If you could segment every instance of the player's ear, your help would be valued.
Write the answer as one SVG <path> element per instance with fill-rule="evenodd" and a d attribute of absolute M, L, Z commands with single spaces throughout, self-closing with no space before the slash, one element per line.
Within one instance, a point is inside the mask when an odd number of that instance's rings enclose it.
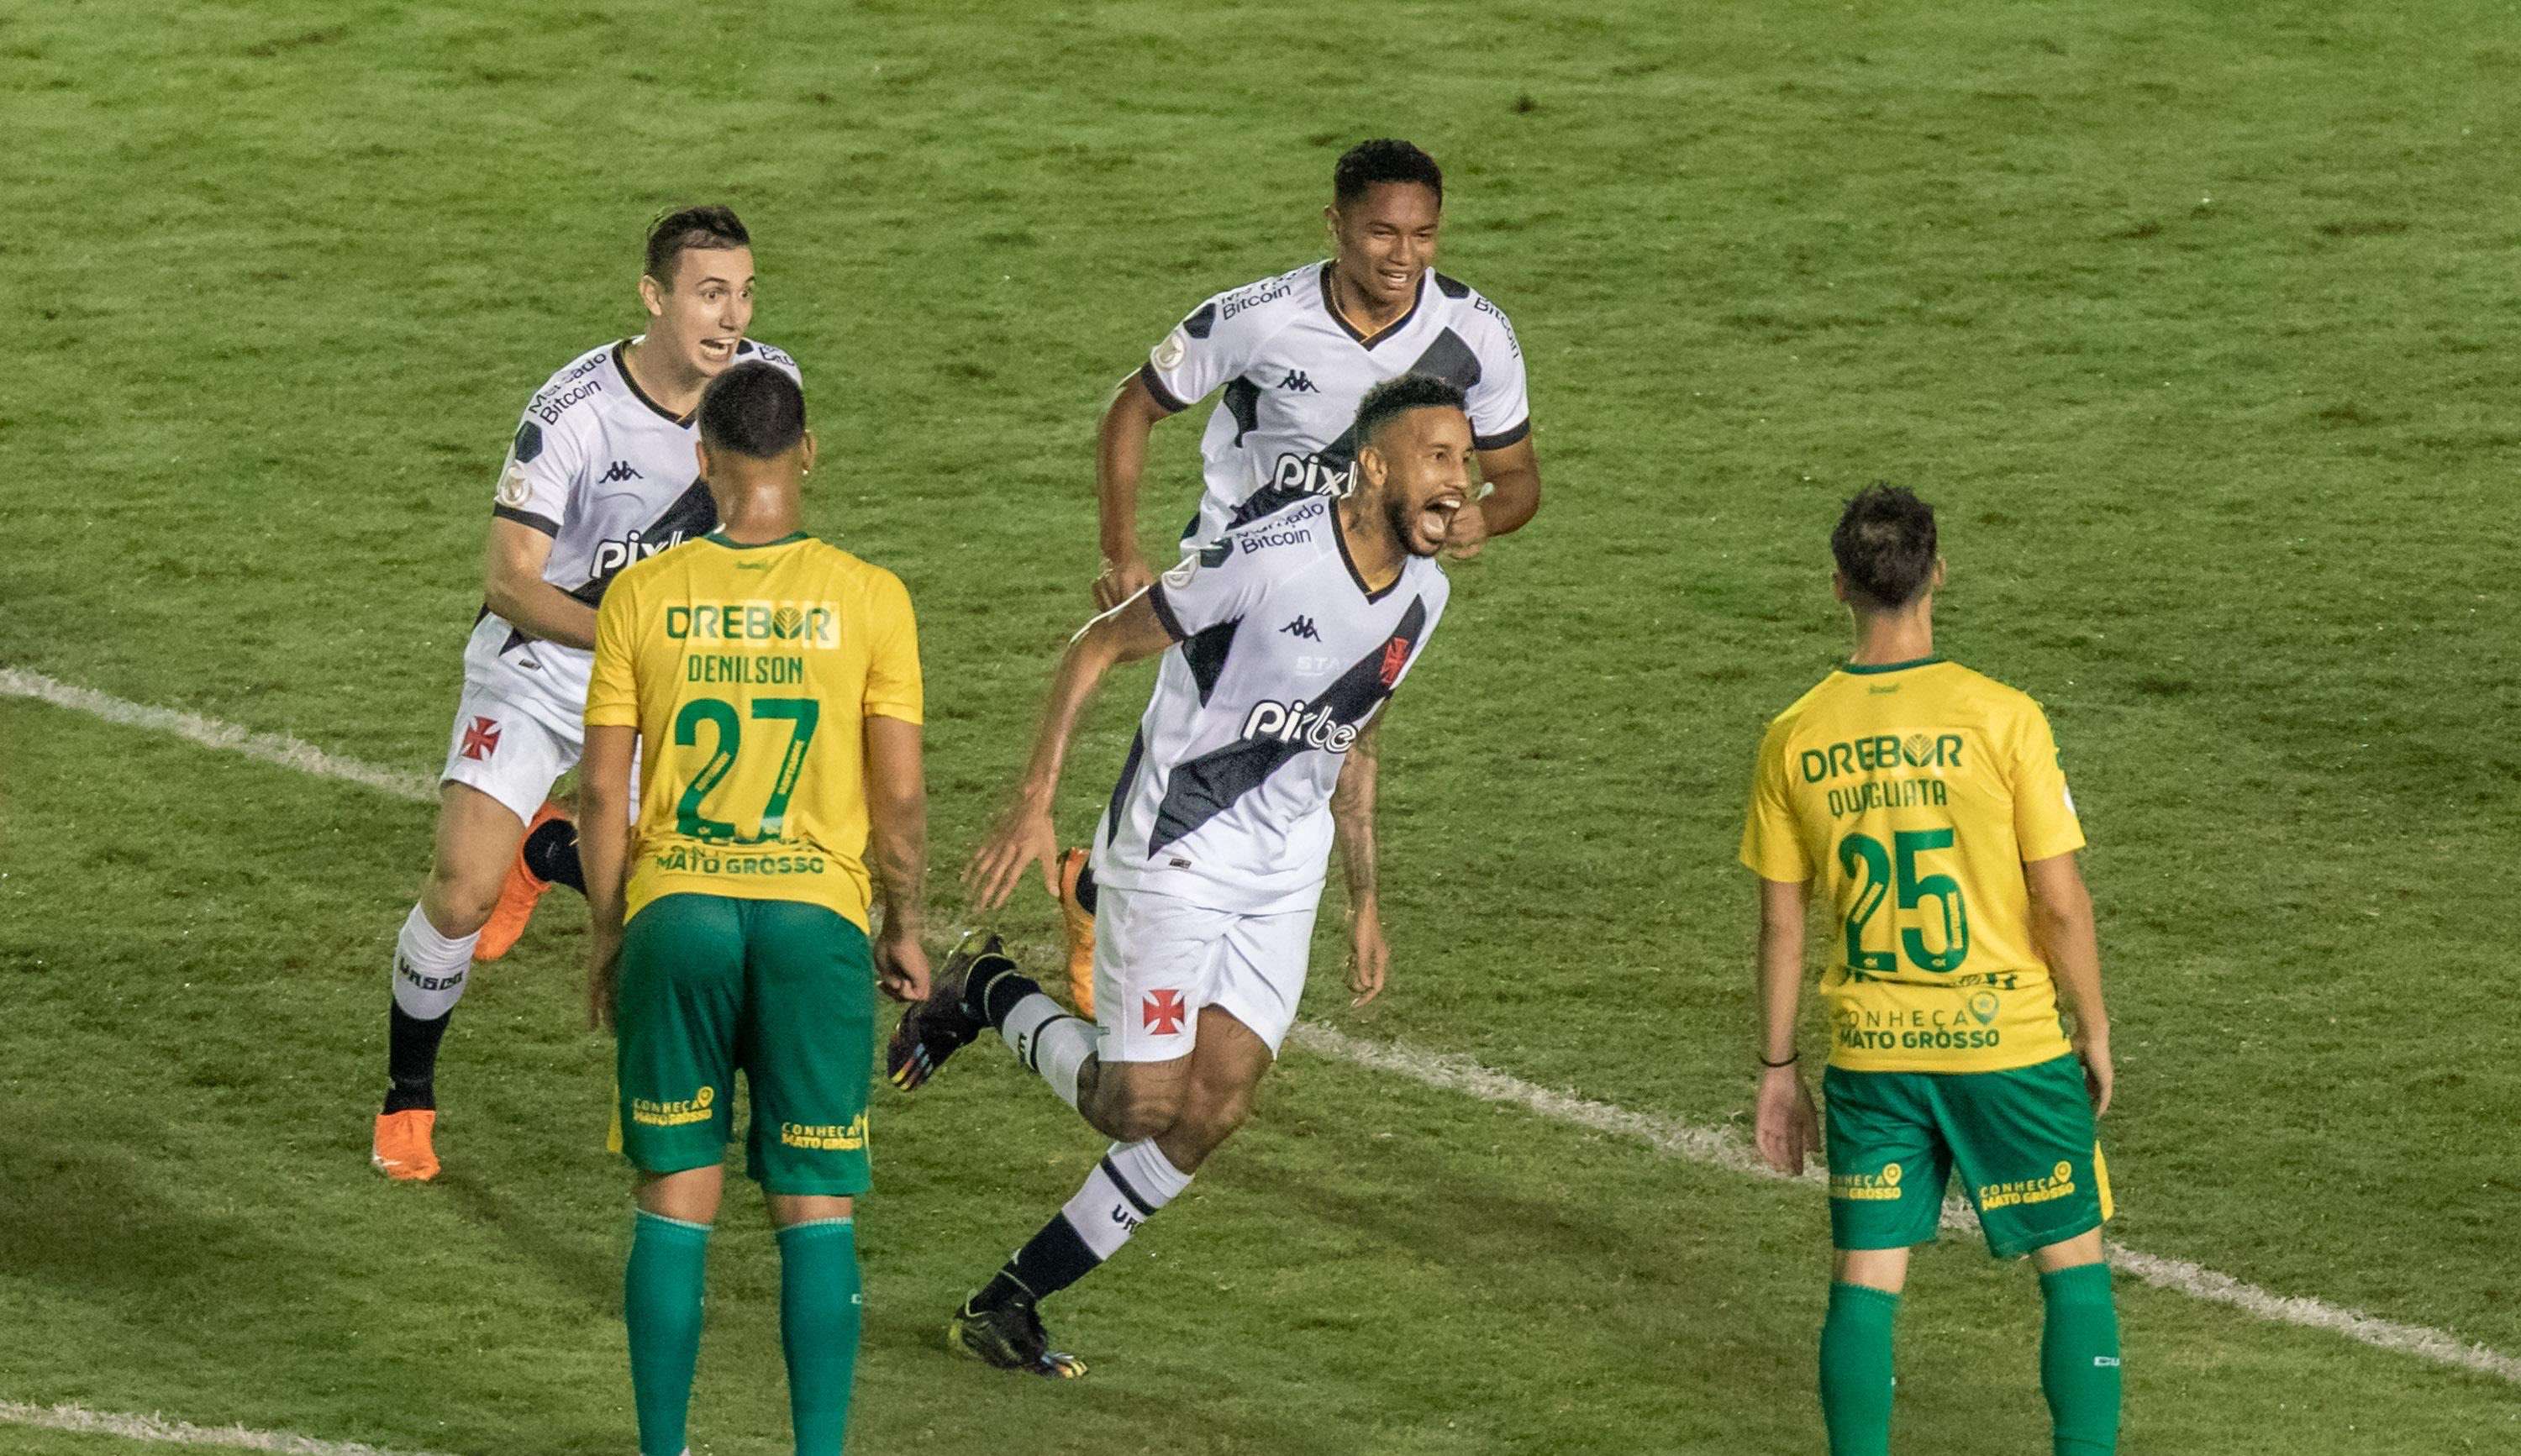
<path fill-rule="evenodd" d="M 706 481 L 710 474 L 709 453 L 705 442 L 696 439 L 694 445 L 699 479 Z"/>
<path fill-rule="evenodd" d="M 1835 599 L 1844 604 L 1853 605 L 1850 593 L 1850 588 L 1845 575 L 1842 571 L 1833 570 L 1831 576 L 1832 588 Z"/>
<path fill-rule="evenodd" d="M 811 429 L 802 432 L 801 441 L 802 456 L 801 467 L 801 475 L 809 475 L 815 462 L 817 450 L 816 438 Z"/>
<path fill-rule="evenodd" d="M 653 276 L 643 272 L 639 280 L 638 289 L 643 307 L 652 318 L 663 316 L 665 290 Z"/>
<path fill-rule="evenodd" d="M 1927 588 L 1932 591 L 1939 591 L 1943 588 L 1946 578 L 1946 560 L 1939 555 L 1935 562 Z"/>
<path fill-rule="evenodd" d="M 1390 475 L 1388 461 L 1379 449 L 1371 445 L 1360 448 L 1356 458 L 1356 467 L 1361 480 L 1368 485 L 1379 488 Z"/>

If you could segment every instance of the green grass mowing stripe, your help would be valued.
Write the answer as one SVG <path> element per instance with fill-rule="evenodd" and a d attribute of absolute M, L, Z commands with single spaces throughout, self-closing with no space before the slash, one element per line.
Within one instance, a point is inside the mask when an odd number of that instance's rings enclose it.
<path fill-rule="evenodd" d="M 0 1424 L 38 1430 L 109 1436 L 127 1441 L 147 1441 L 163 1446 L 200 1447 L 278 1453 L 290 1456 L 434 1456 L 425 1452 L 400 1452 L 357 1442 L 333 1441 L 287 1433 L 257 1431 L 240 1427 L 206 1428 L 154 1415 L 135 1415 L 94 1411 L 75 1404 L 38 1406 L 0 1399 Z"/>
<path fill-rule="evenodd" d="M 1462 1058 L 1354 1038 L 1319 1024 L 1304 1023 L 1295 1031 L 1299 1044 L 1322 1055 L 1502 1104 L 1524 1107 L 1553 1119 L 1642 1141 L 1660 1153 L 1757 1176 L 1778 1178 L 1736 1134 L 1680 1119 L 1627 1109 L 1539 1086 Z M 2237 1308 L 2264 1320 L 2336 1333 L 2368 1344 L 2521 1384 L 2521 1359 L 2433 1329 L 2379 1318 L 2307 1297 L 2281 1296 L 2197 1264 L 2114 1245 L 2108 1254 L 2112 1266 L 2156 1287 Z M 1976 1234 L 1979 1220 L 1965 1199 L 1948 1198 L 1941 1220 L 1946 1229 Z M 1819 1183 L 1816 1169 L 1804 1175 L 1803 1181 Z"/>
<path fill-rule="evenodd" d="M 1637 1112 L 1538 1086 L 1464 1058 L 1358 1039 L 1315 1023 L 1299 1023 L 1298 1043 L 1318 1054 L 1490 1101 L 1528 1108 L 1547 1117 L 1644 1142 L 1660 1153 L 1756 1176 L 1775 1176 L 1737 1136 L 1677 1118 Z M 2521 1359 L 2435 1329 L 2379 1318 L 2310 1297 L 2281 1296 L 2189 1261 L 2154 1255 L 2120 1246 L 2110 1251 L 2112 1266 L 2157 1287 L 2235 1308 L 2263 1320 L 2334 1333 L 2367 1344 L 2521 1385 Z M 137 704 L 21 669 L 0 667 L 0 695 L 30 698 L 121 724 L 166 732 L 197 743 L 308 773 L 351 782 L 417 802 L 435 798 L 434 786 L 422 775 L 400 773 L 344 758 L 284 735 L 256 733 L 191 713 Z M 1948 1202 L 1943 1222 L 1949 1228 L 1974 1230 L 1977 1221 L 1966 1204 L 1957 1199 Z"/>

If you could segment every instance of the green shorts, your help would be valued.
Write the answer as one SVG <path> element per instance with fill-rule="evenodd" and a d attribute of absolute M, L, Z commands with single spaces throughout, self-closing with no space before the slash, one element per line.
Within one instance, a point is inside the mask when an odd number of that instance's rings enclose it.
<path fill-rule="evenodd" d="M 732 1075 L 742 1068 L 752 1096 L 748 1170 L 769 1193 L 853 1197 L 870 1188 L 866 1115 L 873 1058 L 873 980 L 868 936 L 853 924 L 825 907 L 796 902 L 676 892 L 649 902 L 628 922 L 621 950 L 617 1008 L 617 1121 L 620 1149 L 640 1170 L 659 1175 L 719 1163 L 733 1131 Z"/>
<path fill-rule="evenodd" d="M 2081 1065 L 2072 1055 L 2025 1068 L 1975 1073 L 1871 1072 L 1828 1068 L 1823 1078 L 1832 1236 L 1838 1250 L 1905 1248 L 1935 1240 L 1946 1187 L 1956 1164 L 1994 1257 L 2014 1257 L 2097 1228 L 2112 1213 L 2112 1200 Z"/>

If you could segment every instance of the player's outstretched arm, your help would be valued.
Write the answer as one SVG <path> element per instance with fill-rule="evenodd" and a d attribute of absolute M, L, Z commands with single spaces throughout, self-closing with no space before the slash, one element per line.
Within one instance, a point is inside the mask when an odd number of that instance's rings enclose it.
<path fill-rule="evenodd" d="M 1491 489 L 1481 501 L 1479 516 L 1487 536 L 1502 536 L 1521 528 L 1536 515 L 1541 495 L 1540 478 L 1533 440 L 1528 436 L 1500 448 L 1476 452 L 1482 475 Z"/>
<path fill-rule="evenodd" d="M 1333 794 L 1331 808 L 1350 907 L 1352 953 L 1349 979 L 1354 1008 L 1375 1000 L 1385 986 L 1391 955 L 1380 922 L 1375 812 L 1379 771 L 1379 728 L 1390 710 L 1388 705 L 1352 743 Z"/>
<path fill-rule="evenodd" d="M 2077 1056 L 2083 1061 L 2096 1115 L 2107 1111 L 2112 1095 L 2114 1075 L 2109 1044 L 2109 1024 L 2101 989 L 2096 929 L 2090 896 L 2081 875 L 2077 855 L 2069 852 L 2023 865 L 2035 937 L 2066 1008 L 2075 1021 L 2073 1042 Z"/>
<path fill-rule="evenodd" d="M 1808 883 L 1760 879 L 1759 986 L 1762 1024 L 1761 1058 L 1763 1064 L 1755 1114 L 1755 1138 L 1764 1160 L 1777 1171 L 1799 1175 L 1809 1158 L 1819 1151 L 1818 1123 L 1809 1088 L 1800 1073 L 1795 1034 L 1801 1000 Z"/>
<path fill-rule="evenodd" d="M 590 917 L 588 1001 L 590 1025 L 601 1028 L 612 1024 L 614 984 L 622 938 L 628 849 L 630 786 L 638 730 L 627 726 L 591 725 L 587 728 L 580 767 L 578 837 L 579 857 Z"/>
<path fill-rule="evenodd" d="M 1072 640 L 1058 664 L 1040 718 L 1031 758 L 1014 799 L 964 873 L 964 881 L 982 909 L 993 910 L 1007 903 L 1028 865 L 1038 861 L 1045 889 L 1057 899 L 1055 861 L 1059 852 L 1052 813 L 1058 782 L 1077 723 L 1108 671 L 1115 666 L 1157 655 L 1173 641 L 1143 590 L 1092 621 Z"/>
<path fill-rule="evenodd" d="M 587 650 L 595 645 L 596 610 L 542 578 L 553 539 L 534 527 L 505 519 L 493 519 L 484 551 L 484 600 L 489 610 L 530 637 Z"/>
<path fill-rule="evenodd" d="M 921 724 L 877 714 L 865 721 L 866 776 L 872 858 L 883 915 L 872 952 L 880 987 L 895 999 L 917 1003 L 929 995 L 929 967 L 924 947 L 924 890 L 927 866 L 927 815 Z"/>
<path fill-rule="evenodd" d="M 1172 412 L 1153 395 L 1142 377 L 1133 372 L 1120 387 L 1101 420 L 1097 457 L 1097 488 L 1101 567 L 1092 588 L 1097 609 L 1108 611 L 1150 585 L 1154 574 L 1138 546 L 1136 518 L 1138 490 L 1153 426 Z"/>

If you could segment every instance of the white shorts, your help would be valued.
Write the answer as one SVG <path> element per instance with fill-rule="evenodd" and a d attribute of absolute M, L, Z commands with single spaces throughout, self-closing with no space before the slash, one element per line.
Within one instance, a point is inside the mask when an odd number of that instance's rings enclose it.
<path fill-rule="evenodd" d="M 1306 979 L 1318 901 L 1279 913 L 1257 915 L 1210 909 L 1179 897 L 1105 885 L 1097 890 L 1094 978 L 1100 1039 L 1098 1054 L 1104 1062 L 1152 1062 L 1180 1058 L 1194 1049 L 1199 1009 L 1216 1005 L 1260 1036 L 1275 1056 L 1293 1024 Z"/>
<path fill-rule="evenodd" d="M 468 681 L 459 703 L 440 782 L 462 783 L 494 798 L 527 824 L 546 801 L 551 787 L 578 761 L 583 742 L 558 733 L 533 712 L 482 685 Z"/>

